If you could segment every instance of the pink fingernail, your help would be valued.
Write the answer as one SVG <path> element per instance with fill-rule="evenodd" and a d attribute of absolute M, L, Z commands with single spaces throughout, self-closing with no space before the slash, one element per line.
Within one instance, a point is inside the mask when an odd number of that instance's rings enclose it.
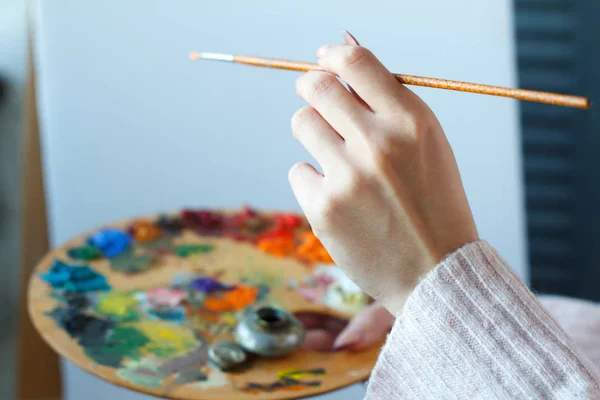
<path fill-rule="evenodd" d="M 346 30 L 344 30 L 343 33 L 344 38 L 346 43 L 349 44 L 353 44 L 357 46 L 360 46 L 359 42 L 356 39 L 351 33 Z"/>
<path fill-rule="evenodd" d="M 324 56 L 327 50 L 330 46 L 328 45 L 323 45 L 325 46 L 321 46 L 317 51 L 317 57 L 320 57 Z"/>

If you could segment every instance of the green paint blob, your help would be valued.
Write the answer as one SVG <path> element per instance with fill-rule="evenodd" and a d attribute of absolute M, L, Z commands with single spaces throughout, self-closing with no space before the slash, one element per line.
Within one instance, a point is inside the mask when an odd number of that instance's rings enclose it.
<path fill-rule="evenodd" d="M 137 243 L 136 242 L 135 247 L 144 250 L 152 252 L 156 252 L 157 251 L 167 253 L 173 253 L 175 248 L 173 241 L 173 237 L 169 235 L 163 235 L 162 236 L 149 242 Z"/>
<path fill-rule="evenodd" d="M 123 326 L 117 326 L 109 331 L 108 337 L 100 344 L 93 346 L 89 346 L 85 347 L 85 354 L 99 364 L 116 368 L 120 367 L 124 358 L 137 359 L 142 355 L 140 349 L 149 342 L 148 338 L 135 328 Z"/>
<path fill-rule="evenodd" d="M 185 258 L 191 255 L 205 253 L 207 253 L 213 250 L 214 246 L 210 245 L 198 244 L 186 244 L 180 245 L 175 246 L 175 250 L 176 254 L 180 257 Z"/>
<path fill-rule="evenodd" d="M 81 246 L 69 249 L 67 252 L 67 254 L 70 258 L 78 260 L 84 260 L 86 261 L 98 259 L 103 257 L 102 251 L 95 246 L 90 244 L 86 244 Z"/>
<path fill-rule="evenodd" d="M 129 250 L 120 255 L 111 259 L 111 268 L 116 271 L 131 274 L 143 272 L 149 269 L 152 265 L 153 258 L 149 255 L 145 254 L 137 255 L 134 254 L 135 251 Z"/>
<path fill-rule="evenodd" d="M 138 305 L 138 301 L 135 297 L 135 292 L 130 293 L 110 291 L 99 298 L 94 310 L 100 314 L 114 321 L 135 321 L 140 320 L 140 316 L 137 310 Z"/>

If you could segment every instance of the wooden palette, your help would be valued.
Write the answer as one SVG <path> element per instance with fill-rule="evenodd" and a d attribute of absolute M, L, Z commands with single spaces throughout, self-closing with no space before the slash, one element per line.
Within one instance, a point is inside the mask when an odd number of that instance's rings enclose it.
<path fill-rule="evenodd" d="M 160 397 L 179 399 L 288 399 L 309 396 L 330 391 L 367 379 L 378 355 L 379 346 L 360 353 L 353 353 L 344 351 L 323 353 L 300 350 L 284 358 L 272 360 L 256 359 L 248 369 L 235 373 L 223 373 L 207 365 L 194 366 L 185 371 L 198 370 L 204 377 L 195 381 L 180 380 L 182 372 L 167 374 L 162 368 L 169 360 L 180 359 L 215 341 L 231 338 L 229 327 L 218 333 L 205 333 L 204 345 L 199 338 L 194 344 L 194 348 L 161 357 L 149 351 L 146 344 L 136 351 L 134 359 L 125 357 L 118 368 L 100 364 L 88 356 L 89 352 L 48 314 L 63 303 L 48 284 L 39 275 L 48 271 L 56 258 L 71 264 L 86 264 L 105 277 L 112 288 L 110 292 L 141 293 L 145 290 L 171 284 L 174 276 L 189 275 L 217 276 L 220 282 L 235 285 L 245 279 L 246 284 L 255 285 L 258 280 L 269 287 L 267 299 L 257 301 L 279 305 L 292 312 L 317 312 L 347 319 L 351 318 L 323 305 L 307 301 L 286 283 L 292 280 L 299 282 L 312 274 L 312 265 L 293 256 L 279 257 L 263 252 L 253 242 L 242 242 L 224 237 L 214 237 L 186 229 L 172 239 L 174 244 L 200 244 L 213 246 L 212 251 L 183 258 L 173 254 L 163 254 L 153 262 L 152 268 L 138 274 L 128 274 L 114 271 L 106 258 L 85 262 L 71 260 L 66 251 L 87 242 L 89 234 L 74 238 L 45 256 L 39 264 L 30 280 L 28 296 L 29 312 L 35 327 L 49 345 L 62 356 L 88 372 L 116 385 Z M 204 311 L 186 306 L 186 321 L 179 323 L 151 319 L 145 314 L 133 321 L 118 321 L 114 325 L 139 328 L 142 322 L 148 320 L 147 324 L 154 324 L 168 333 L 172 326 L 183 326 L 196 334 L 200 331 L 195 324 L 200 320 L 206 332 L 211 332 L 204 317 L 198 317 Z M 151 381 L 127 378 L 132 374 L 148 373 L 148 365 L 161 376 Z M 127 229 L 134 221 L 126 221 L 101 228 Z M 214 317 L 217 324 L 222 324 L 226 316 L 228 320 L 237 312 L 228 312 Z M 284 370 L 295 370 L 297 375 L 289 371 L 293 379 L 281 377 Z M 256 384 L 267 385 L 282 382 L 267 389 L 256 389 Z M 321 371 L 317 374 L 305 374 L 298 371 Z M 309 229 L 304 219 L 300 231 Z M 85 312 L 95 315 L 94 307 Z M 104 298 L 92 293 L 96 301 Z M 143 219 L 154 222 L 154 216 Z"/>

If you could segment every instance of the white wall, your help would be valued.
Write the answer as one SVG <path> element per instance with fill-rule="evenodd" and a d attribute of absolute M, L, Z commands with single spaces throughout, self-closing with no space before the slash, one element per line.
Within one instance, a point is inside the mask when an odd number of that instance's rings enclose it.
<path fill-rule="evenodd" d="M 294 162 L 308 159 L 304 151 L 291 137 L 288 118 L 303 104 L 294 93 L 295 73 L 207 62 L 188 62 L 187 55 L 190 50 L 242 53 L 306 60 L 312 60 L 319 45 L 341 41 L 341 29 L 349 29 L 364 44 L 370 47 L 393 71 L 504 85 L 515 85 L 514 54 L 510 0 L 484 2 L 479 0 L 363 1 L 348 0 L 260 1 L 135 0 L 123 1 L 38 0 L 37 48 L 41 118 L 52 240 L 55 245 L 97 224 L 124 217 L 184 206 L 238 206 L 246 201 L 257 207 L 299 209 L 287 184 L 287 170 Z M 481 236 L 492 242 L 522 276 L 526 276 L 520 155 L 515 101 L 426 89 L 416 89 L 440 117 L 456 153 Z M 104 399 L 111 388 L 69 367 L 68 398 Z M 355 398 L 362 397 L 356 387 Z"/>

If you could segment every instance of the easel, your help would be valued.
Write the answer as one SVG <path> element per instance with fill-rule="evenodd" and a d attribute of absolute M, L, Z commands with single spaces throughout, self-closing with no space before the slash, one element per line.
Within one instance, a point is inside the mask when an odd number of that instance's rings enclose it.
<path fill-rule="evenodd" d="M 29 70 L 26 96 L 24 134 L 22 159 L 23 165 L 22 173 L 20 253 L 20 275 L 17 370 L 16 398 L 20 400 L 57 400 L 62 398 L 59 358 L 42 339 L 32 326 L 28 315 L 26 299 L 28 281 L 34 266 L 49 249 L 45 197 L 42 168 L 36 94 L 35 75 L 33 57 L 33 29 L 30 29 L 29 52 Z"/>

